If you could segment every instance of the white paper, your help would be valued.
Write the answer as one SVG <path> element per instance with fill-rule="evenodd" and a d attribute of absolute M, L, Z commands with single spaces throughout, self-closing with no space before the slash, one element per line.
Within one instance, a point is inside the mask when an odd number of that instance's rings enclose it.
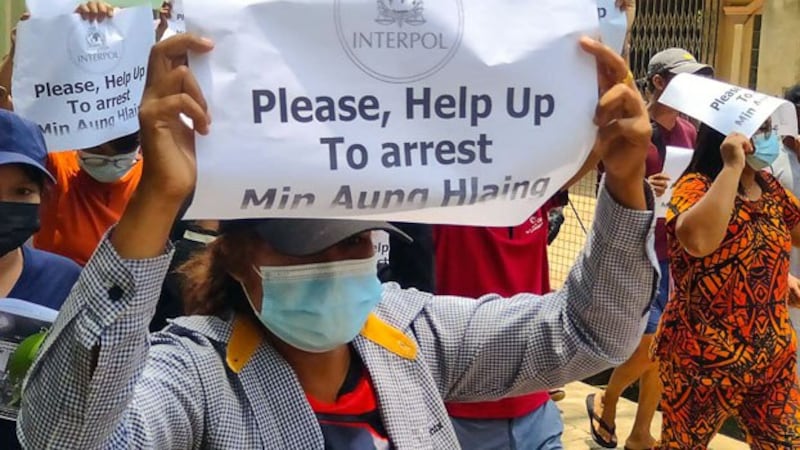
<path fill-rule="evenodd" d="M 184 15 L 183 0 L 171 0 L 171 12 L 170 19 L 167 20 L 168 27 L 163 38 L 166 38 L 173 35 L 184 33 L 186 30 Z"/>
<path fill-rule="evenodd" d="M 614 0 L 597 0 L 598 12 L 601 36 L 603 41 L 606 45 L 620 53 L 622 53 L 624 49 L 625 38 L 627 33 L 627 15 L 621 8 L 617 7 Z"/>
<path fill-rule="evenodd" d="M 751 137 L 768 118 L 772 117 L 773 125 L 780 135 L 796 135 L 798 131 L 794 105 L 785 100 L 705 77 L 691 74 L 680 74 L 671 80 L 666 90 L 659 99 L 661 103 L 705 123 L 724 135 L 734 132 L 738 132 Z"/>
<path fill-rule="evenodd" d="M 14 58 L 13 91 L 15 112 L 38 124 L 51 151 L 89 148 L 137 131 L 139 127 L 137 115 L 145 80 L 149 52 L 154 42 L 152 27 L 152 11 L 146 6 L 117 10 L 114 17 L 100 22 L 83 21 L 77 13 L 45 18 L 32 17 L 18 25 L 17 51 Z"/>
<path fill-rule="evenodd" d="M 378 265 L 389 265 L 390 239 L 390 235 L 385 231 L 377 230 L 372 232 L 372 240 L 375 253 L 378 258 Z"/>
<path fill-rule="evenodd" d="M 27 11 L 35 18 L 49 18 L 65 14 L 72 13 L 81 2 L 78 0 L 26 0 Z"/>
<path fill-rule="evenodd" d="M 188 30 L 215 40 L 215 49 L 207 55 L 192 55 L 189 62 L 208 100 L 213 121 L 210 136 L 197 138 L 198 186 L 188 218 L 295 217 L 357 217 L 419 222 L 504 226 L 522 223 L 579 169 L 590 150 L 597 130 L 592 121 L 597 99 L 596 61 L 578 47 L 579 37 L 598 34 L 597 8 L 594 0 L 544 0 L 535 2 L 466 0 L 388 2 L 359 0 L 241 0 L 234 2 L 187 0 L 184 4 Z M 358 100 L 336 110 L 348 120 L 354 102 L 367 111 L 357 120 L 324 121 L 328 113 L 301 111 L 295 120 L 289 111 L 281 123 L 281 91 L 289 104 L 324 103 L 323 95 L 336 103 L 348 95 Z M 515 119 L 507 111 L 508 88 L 513 88 L 513 107 L 520 111 L 523 97 L 529 99 L 527 114 Z M 415 99 L 423 98 L 429 88 L 428 119 L 421 105 L 412 106 L 409 119 L 406 98 L 408 88 Z M 273 110 L 255 113 L 253 90 L 260 90 L 255 106 L 274 105 Z M 393 142 L 400 146 L 399 159 L 389 154 Z M 453 151 L 446 140 L 462 147 L 463 152 Z M 419 145 L 426 146 L 426 160 L 423 164 Z M 439 160 L 428 142 L 440 148 Z M 342 137 L 344 144 L 328 144 Z"/>
<path fill-rule="evenodd" d="M 54 322 L 59 312 L 47 307 L 24 300 L 9 298 L 0 298 L 0 312 L 51 323 Z"/>
<path fill-rule="evenodd" d="M 0 420 L 16 420 L 20 406 L 21 379 L 12 375 L 12 369 L 8 367 L 12 356 L 22 341 L 29 337 L 49 328 L 59 312 L 24 300 L 5 298 L 0 298 L 0 393 Z"/>
<path fill-rule="evenodd" d="M 690 149 L 679 147 L 667 146 L 665 159 L 662 173 L 665 173 L 670 179 L 669 186 L 661 197 L 656 198 L 655 213 L 657 218 L 664 218 L 672 195 L 674 185 L 690 164 L 694 151 Z"/>

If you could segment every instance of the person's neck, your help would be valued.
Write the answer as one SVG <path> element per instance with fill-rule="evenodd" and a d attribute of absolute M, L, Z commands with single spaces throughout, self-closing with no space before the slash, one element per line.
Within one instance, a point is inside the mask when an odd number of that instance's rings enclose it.
<path fill-rule="evenodd" d="M 657 123 L 666 130 L 671 130 L 676 126 L 679 114 L 678 112 L 673 109 L 661 104 L 656 99 L 648 105 L 648 110 L 651 120 Z"/>
<path fill-rule="evenodd" d="M 0 297 L 6 297 L 11 291 L 18 280 L 21 274 L 23 266 L 23 257 L 21 248 L 18 248 L 0 257 Z"/>
<path fill-rule="evenodd" d="M 746 192 L 752 192 L 753 190 L 758 184 L 756 177 L 757 172 L 748 165 L 745 166 L 740 177 L 740 185 L 744 188 Z"/>
<path fill-rule="evenodd" d="M 345 380 L 350 366 L 352 356 L 348 345 L 343 345 L 331 351 L 323 353 L 313 353 L 302 351 L 274 338 L 272 344 L 293 369 L 305 393 L 316 400 L 327 403 L 334 403 Z"/>

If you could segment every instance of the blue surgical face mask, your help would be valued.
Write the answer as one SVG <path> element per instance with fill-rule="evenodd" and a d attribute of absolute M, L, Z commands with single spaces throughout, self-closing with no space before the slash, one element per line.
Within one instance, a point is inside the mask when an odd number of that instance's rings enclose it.
<path fill-rule="evenodd" d="M 79 167 L 97 181 L 101 183 L 110 183 L 118 181 L 123 177 L 132 169 L 136 162 L 138 157 L 138 149 L 129 153 L 121 154 L 114 156 L 109 156 L 101 155 L 80 151 L 78 155 Z"/>
<path fill-rule="evenodd" d="M 754 154 L 746 156 L 746 161 L 749 166 L 755 170 L 761 170 L 772 165 L 778 157 L 780 149 L 780 143 L 778 135 L 774 130 L 764 132 L 757 132 L 752 139 L 754 147 Z"/>
<path fill-rule="evenodd" d="M 377 258 L 373 256 L 365 259 L 340 261 L 325 263 L 289 266 L 266 266 L 256 269 L 262 279 L 262 296 L 261 311 L 256 313 L 265 327 L 282 341 L 300 350 L 315 353 L 327 352 L 352 341 L 362 329 L 370 313 L 381 300 L 382 288 L 377 276 Z"/>

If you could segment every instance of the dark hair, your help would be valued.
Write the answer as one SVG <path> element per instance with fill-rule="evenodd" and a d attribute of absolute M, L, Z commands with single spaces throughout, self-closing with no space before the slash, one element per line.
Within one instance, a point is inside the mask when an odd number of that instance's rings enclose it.
<path fill-rule="evenodd" d="M 22 170 L 27 178 L 28 178 L 39 187 L 40 193 L 43 193 L 47 184 L 48 179 L 44 173 L 39 169 L 33 166 L 26 164 L 18 164 L 17 166 Z"/>
<path fill-rule="evenodd" d="M 664 70 L 653 74 L 647 78 L 646 83 L 646 88 L 649 93 L 654 93 L 656 89 L 653 79 L 658 75 L 667 83 L 675 76 L 673 73 L 668 70 Z"/>
<path fill-rule="evenodd" d="M 133 152 L 139 145 L 139 135 L 138 130 L 137 132 L 124 136 L 120 137 L 108 142 L 107 145 L 113 149 L 117 154 L 121 154 Z"/>
<path fill-rule="evenodd" d="M 720 150 L 726 136 L 704 123 L 701 123 L 698 132 L 695 149 L 692 159 L 684 175 L 690 173 L 701 173 L 714 181 L 723 168 L 723 162 Z"/>
<path fill-rule="evenodd" d="M 788 89 L 785 95 L 785 99 L 790 102 L 796 105 L 800 105 L 800 84 L 798 84 Z"/>
<path fill-rule="evenodd" d="M 239 283 L 231 277 L 230 272 L 244 273 L 249 270 L 253 252 L 257 245 L 258 238 L 253 228 L 241 226 L 231 228 L 192 257 L 176 270 L 183 278 L 181 282 L 185 315 L 221 315 L 231 310 L 252 315 L 252 311 L 245 298 L 230 294 L 240 288 Z"/>

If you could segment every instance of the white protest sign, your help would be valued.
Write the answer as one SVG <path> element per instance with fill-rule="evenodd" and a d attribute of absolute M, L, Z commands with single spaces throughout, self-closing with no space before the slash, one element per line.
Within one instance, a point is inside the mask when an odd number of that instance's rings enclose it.
<path fill-rule="evenodd" d="M 719 132 L 726 135 L 735 131 L 751 137 L 770 116 L 780 135 L 797 135 L 797 123 L 794 106 L 785 100 L 701 76 L 690 74 L 679 74 L 671 81 L 658 101 L 663 104 L 705 123 Z"/>
<path fill-rule="evenodd" d="M 185 33 L 186 30 L 184 17 L 183 0 L 172 0 L 170 3 L 170 16 L 167 20 L 167 27 L 161 39 L 166 39 L 177 34 Z"/>
<path fill-rule="evenodd" d="M 693 154 L 693 149 L 681 148 L 682 147 L 667 146 L 664 164 L 662 172 L 670 178 L 669 185 L 664 194 L 656 199 L 655 214 L 657 218 L 664 218 L 670 201 L 672 196 L 673 186 L 688 167 L 691 161 Z"/>
<path fill-rule="evenodd" d="M 154 40 L 152 28 L 152 13 L 148 5 L 116 10 L 114 17 L 100 22 L 83 21 L 77 13 L 44 18 L 32 17 L 18 25 L 17 51 L 14 58 L 13 86 L 14 106 L 17 113 L 38 124 L 51 151 L 88 148 L 137 131 L 139 127 L 137 113 L 144 85 L 149 52 Z"/>
<path fill-rule="evenodd" d="M 602 40 L 606 45 L 620 53 L 624 50 L 625 39 L 627 32 L 627 15 L 621 8 L 617 7 L 614 0 L 597 0 L 600 29 Z"/>
<path fill-rule="evenodd" d="M 385 231 L 377 230 L 372 232 L 372 240 L 375 253 L 378 259 L 378 265 L 389 265 L 390 239 L 390 235 Z"/>
<path fill-rule="evenodd" d="M 241 0 L 234 2 L 187 0 L 184 4 L 188 30 L 215 40 L 215 49 L 206 55 L 190 55 L 190 64 L 209 103 L 213 122 L 209 136 L 197 138 L 198 184 L 188 218 L 297 217 L 353 217 L 418 222 L 505 226 L 522 223 L 579 169 L 591 149 L 597 129 L 591 122 L 597 100 L 596 61 L 578 47 L 579 36 L 598 34 L 597 4 L 592 0 L 544 0 L 535 2 L 468 0 L 421 1 L 357 0 Z"/>
<path fill-rule="evenodd" d="M 31 16 L 38 18 L 48 18 L 66 14 L 72 13 L 80 3 L 79 0 L 26 0 L 26 7 Z"/>

